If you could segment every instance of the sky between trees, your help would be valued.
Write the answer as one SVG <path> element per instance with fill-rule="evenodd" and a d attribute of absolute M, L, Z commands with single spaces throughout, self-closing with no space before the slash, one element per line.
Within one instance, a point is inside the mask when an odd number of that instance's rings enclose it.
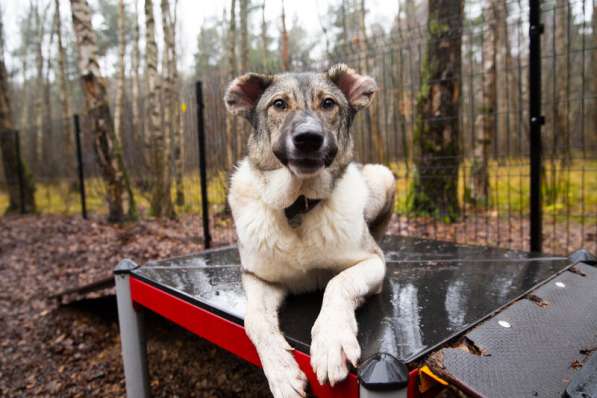
<path fill-rule="evenodd" d="M 191 73 L 193 69 L 197 36 L 202 25 L 216 20 L 222 16 L 224 8 L 229 7 L 229 1 L 219 0 L 179 0 L 178 9 L 178 25 L 177 44 L 180 50 L 180 57 L 179 66 L 184 74 Z M 317 41 L 317 37 L 322 34 L 321 24 L 328 10 L 329 5 L 338 3 L 334 0 L 285 0 L 288 24 L 298 24 L 306 30 L 311 38 L 318 43 L 312 51 L 316 57 L 323 49 L 323 41 Z M 10 71 L 16 67 L 14 58 L 10 55 L 20 46 L 19 24 L 22 18 L 26 15 L 28 8 L 27 0 L 2 0 L 0 5 L 3 9 L 5 32 L 7 39 L 7 66 Z M 369 12 L 366 17 L 368 23 L 378 23 L 387 28 L 391 25 L 398 8 L 398 2 L 393 0 L 367 0 Z M 273 38 L 272 45 L 277 42 L 280 30 L 280 19 L 282 4 L 281 0 L 266 1 L 266 18 L 269 22 L 268 33 Z M 116 47 L 112 53 L 102 58 L 102 69 L 107 76 L 114 73 L 117 60 Z M 64 28 L 67 32 L 72 30 L 69 14 L 70 4 L 68 0 L 60 0 L 64 19 L 68 18 L 68 23 L 63 23 Z M 260 22 L 260 12 L 253 12 L 250 23 L 253 31 L 258 31 Z M 161 35 L 161 21 L 157 20 L 156 25 L 157 40 L 160 52 L 163 41 Z M 96 29 L 104 22 L 100 13 L 94 13 L 93 24 Z M 134 0 L 126 0 L 125 5 L 129 11 L 134 9 Z M 145 24 L 143 12 L 139 12 L 139 20 L 142 31 Z M 97 0 L 89 0 L 90 6 L 95 9 L 99 6 Z M 158 14 L 159 2 L 153 6 Z M 142 11 L 143 1 L 137 0 Z M 143 48 L 143 32 L 140 36 Z"/>

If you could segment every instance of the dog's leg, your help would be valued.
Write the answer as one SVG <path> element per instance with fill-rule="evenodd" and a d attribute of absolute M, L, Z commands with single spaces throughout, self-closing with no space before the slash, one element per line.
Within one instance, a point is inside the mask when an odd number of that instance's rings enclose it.
<path fill-rule="evenodd" d="M 285 290 L 275 285 L 266 282 L 246 272 L 242 277 L 243 286 L 247 297 L 247 306 L 245 318 L 245 325 L 246 333 L 255 346 L 259 355 L 272 394 L 276 398 L 305 397 L 307 379 L 298 366 L 292 354 L 293 349 L 284 338 L 279 328 L 278 317 L 278 310 L 286 294 Z"/>
<path fill-rule="evenodd" d="M 344 379 L 348 373 L 347 360 L 356 366 L 361 354 L 357 338 L 357 324 L 354 312 L 366 296 L 380 291 L 385 272 L 385 263 L 381 257 L 373 255 L 373 256 L 343 271 L 330 280 L 325 290 L 321 311 L 312 329 L 311 356 L 311 364 L 321 385 L 327 381 L 332 385 Z"/>

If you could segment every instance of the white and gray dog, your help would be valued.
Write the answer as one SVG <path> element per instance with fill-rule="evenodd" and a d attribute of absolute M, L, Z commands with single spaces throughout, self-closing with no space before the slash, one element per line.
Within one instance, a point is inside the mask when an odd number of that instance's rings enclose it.
<path fill-rule="evenodd" d="M 305 396 L 306 378 L 293 357 L 292 350 L 279 329 L 278 310 L 286 295 L 325 288 L 321 310 L 312 328 L 311 364 L 319 382 L 333 385 L 347 377 L 349 361 L 355 367 L 360 357 L 360 347 L 357 340 L 357 324 L 354 312 L 366 296 L 380 292 L 385 272 L 384 256 L 376 241 L 382 237 L 393 210 L 395 181 L 392 171 L 381 165 L 358 165 L 353 162 L 353 139 L 349 130 L 356 113 L 370 104 L 378 87 L 371 77 L 360 75 L 341 63 L 323 73 L 289 73 L 274 75 L 246 74 L 235 79 L 226 90 L 225 103 L 230 112 L 244 116 L 254 128 L 248 140 L 248 156 L 242 160 L 233 174 L 228 198 L 238 234 L 243 286 L 247 297 L 245 328 L 258 353 L 271 390 L 275 397 Z"/>

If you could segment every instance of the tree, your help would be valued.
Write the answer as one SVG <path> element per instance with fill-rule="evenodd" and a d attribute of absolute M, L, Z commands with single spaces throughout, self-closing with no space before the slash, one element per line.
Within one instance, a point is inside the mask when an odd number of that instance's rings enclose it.
<path fill-rule="evenodd" d="M 124 0 L 118 0 L 118 7 L 119 11 L 118 16 L 118 63 L 117 70 L 116 93 L 116 99 L 114 117 L 115 126 L 114 127 L 116 138 L 122 146 L 123 140 L 124 116 L 124 104 L 125 62 L 126 43 L 125 36 L 125 11 Z"/>
<path fill-rule="evenodd" d="M 132 86 L 131 90 L 132 102 L 132 127 L 135 144 L 142 148 L 142 153 L 145 153 L 144 149 L 148 147 L 146 140 L 143 123 L 141 121 L 140 96 L 141 88 L 139 67 L 140 69 L 140 31 L 138 19 L 138 1 L 135 0 L 135 11 L 133 27 L 133 44 L 131 60 L 132 74 Z M 144 164 L 147 165 L 147 163 L 143 157 Z"/>
<path fill-rule="evenodd" d="M 290 67 L 289 50 L 289 42 L 288 33 L 286 25 L 285 8 L 284 0 L 282 2 L 281 27 L 282 27 L 281 34 L 281 48 L 282 68 L 284 71 L 288 71 Z"/>
<path fill-rule="evenodd" d="M 383 136 L 381 132 L 380 122 L 379 118 L 378 101 L 374 100 L 370 106 L 370 107 L 365 110 L 365 118 L 368 135 L 373 139 L 373 149 L 376 157 L 375 161 L 382 163 L 385 161 L 384 143 Z M 365 18 L 365 0 L 360 0 L 359 17 L 359 27 L 360 35 L 359 40 L 361 55 L 360 53 L 361 65 L 361 73 L 368 74 L 370 73 L 368 50 L 369 50 L 369 46 L 366 29 Z"/>
<path fill-rule="evenodd" d="M 463 2 L 459 0 L 428 0 L 427 45 L 421 67 L 421 85 L 417 99 L 417 112 L 414 135 L 415 165 L 415 175 L 409 194 L 409 207 L 414 212 L 436 215 L 447 221 L 454 221 L 459 214 L 458 191 L 459 161 L 459 114 L 461 67 L 461 54 L 463 15 Z"/>
<path fill-rule="evenodd" d="M 489 147 L 496 134 L 497 91 L 496 84 L 497 35 L 498 31 L 497 8 L 496 0 L 491 0 L 486 6 L 483 11 L 484 18 L 483 43 L 482 53 L 483 71 L 482 77 L 483 81 L 481 108 L 475 122 L 475 134 L 469 188 L 469 198 L 473 204 L 488 204 L 489 194 L 489 174 L 488 167 Z"/>
<path fill-rule="evenodd" d="M 63 43 L 62 26 L 59 0 L 54 0 L 55 10 L 55 27 L 57 38 L 58 68 L 57 69 L 59 92 L 65 135 L 65 151 L 69 154 L 74 153 L 73 139 L 74 133 L 73 124 L 71 120 L 72 115 L 70 99 L 70 91 L 66 71 L 66 50 Z M 74 161 L 74 156 L 67 156 L 65 160 L 67 165 L 68 170 L 75 170 Z"/>
<path fill-rule="evenodd" d="M 173 152 L 174 162 L 176 193 L 176 200 L 179 205 L 184 204 L 184 199 L 182 183 L 181 131 L 180 127 L 179 102 L 176 89 L 178 82 L 175 31 L 175 27 L 176 23 L 175 19 L 171 14 L 168 0 L 161 0 L 161 5 L 162 23 L 164 34 L 164 52 L 163 57 L 165 66 L 164 93 L 165 104 L 163 108 L 164 114 L 165 133 L 169 134 L 171 146 L 167 147 L 167 159 L 169 159 L 169 154 Z M 168 171 L 166 178 L 171 179 Z M 170 215 L 174 216 L 174 208 Z"/>
<path fill-rule="evenodd" d="M 237 74 L 236 47 L 236 15 L 235 17 L 236 0 L 231 0 L 229 27 L 227 41 L 228 74 L 228 80 L 232 80 Z M 234 131 L 236 124 L 236 118 L 228 112 L 226 115 L 226 156 L 228 169 L 231 169 L 234 163 L 233 140 Z"/>
<path fill-rule="evenodd" d="M 105 82 L 101 74 L 98 61 L 98 51 L 96 35 L 91 22 L 91 11 L 86 0 L 71 0 L 71 14 L 79 58 L 79 70 L 82 88 L 85 98 L 86 109 L 90 122 L 94 148 L 107 190 L 108 212 L 108 221 L 113 222 L 122 222 L 124 218 L 124 210 L 122 197 L 125 189 L 131 191 L 123 161 L 122 152 L 115 135 L 113 122 L 108 100 Z M 132 194 L 129 198 L 129 217 L 136 217 L 136 207 Z"/>
<path fill-rule="evenodd" d="M 44 66 L 43 47 L 43 43 L 45 35 L 45 20 L 49 5 L 41 11 L 38 3 L 35 3 L 34 10 L 35 32 L 34 45 L 36 72 L 36 87 L 43 88 L 42 95 L 35 96 L 35 147 L 35 156 L 34 169 L 41 170 L 43 159 L 44 116 L 48 105 L 46 101 L 45 94 Z"/>
<path fill-rule="evenodd" d="M 593 97 L 597 99 L 597 50 L 592 50 L 592 81 Z M 597 49 L 597 2 L 594 2 L 593 6 L 592 19 L 592 45 L 593 49 Z M 597 143 L 597 106 L 593 105 L 592 109 L 593 123 L 593 144 Z"/>
<path fill-rule="evenodd" d="M 247 73 L 249 70 L 249 34 L 248 29 L 249 7 L 249 0 L 240 0 L 240 74 Z"/>
<path fill-rule="evenodd" d="M 20 211 L 22 207 L 26 213 L 32 213 L 36 211 L 35 198 L 35 186 L 32 175 L 23 159 L 17 155 L 16 149 L 17 145 L 12 119 L 8 77 L 4 59 L 4 50 L 5 48 L 2 19 L 2 10 L 0 7 L 0 148 L 1 158 L 9 195 L 9 205 L 5 213 L 12 213 Z M 23 178 L 23 185 L 21 186 L 19 180 L 19 173 Z M 24 203 L 21 203 L 21 190 L 22 188 Z"/>
<path fill-rule="evenodd" d="M 174 213 L 170 192 L 170 183 L 168 162 L 169 158 L 169 148 L 168 137 L 161 125 L 160 81 L 157 69 L 158 59 L 158 51 L 155 36 L 155 24 L 152 0 L 145 0 L 145 11 L 146 33 L 145 43 L 146 47 L 146 59 L 148 90 L 148 131 L 151 143 L 151 166 L 153 178 L 151 200 L 151 214 L 156 217 L 171 217 Z"/>
<path fill-rule="evenodd" d="M 167 96 L 170 102 L 166 104 L 170 111 L 170 127 L 172 140 L 172 150 L 174 162 L 175 189 L 176 191 L 176 204 L 180 206 L 184 205 L 183 174 L 183 147 L 182 142 L 184 137 L 183 132 L 183 116 L 180 108 L 181 104 L 177 89 L 179 85 L 176 40 L 177 0 L 175 0 L 173 13 L 170 12 L 170 8 L 167 0 L 162 0 L 162 11 L 163 19 L 165 17 L 163 26 L 168 27 L 168 29 L 164 28 L 164 32 L 166 55 L 168 60 L 167 65 L 168 82 L 169 92 Z"/>

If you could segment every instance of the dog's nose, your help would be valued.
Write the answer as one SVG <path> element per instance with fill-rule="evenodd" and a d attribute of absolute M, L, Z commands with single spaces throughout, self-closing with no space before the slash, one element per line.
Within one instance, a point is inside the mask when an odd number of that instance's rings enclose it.
<path fill-rule="evenodd" d="M 293 143 L 296 149 L 302 152 L 314 152 L 319 150 L 322 146 L 324 141 L 324 137 L 322 133 L 317 131 L 302 131 L 300 132 L 296 132 L 293 136 Z"/>

